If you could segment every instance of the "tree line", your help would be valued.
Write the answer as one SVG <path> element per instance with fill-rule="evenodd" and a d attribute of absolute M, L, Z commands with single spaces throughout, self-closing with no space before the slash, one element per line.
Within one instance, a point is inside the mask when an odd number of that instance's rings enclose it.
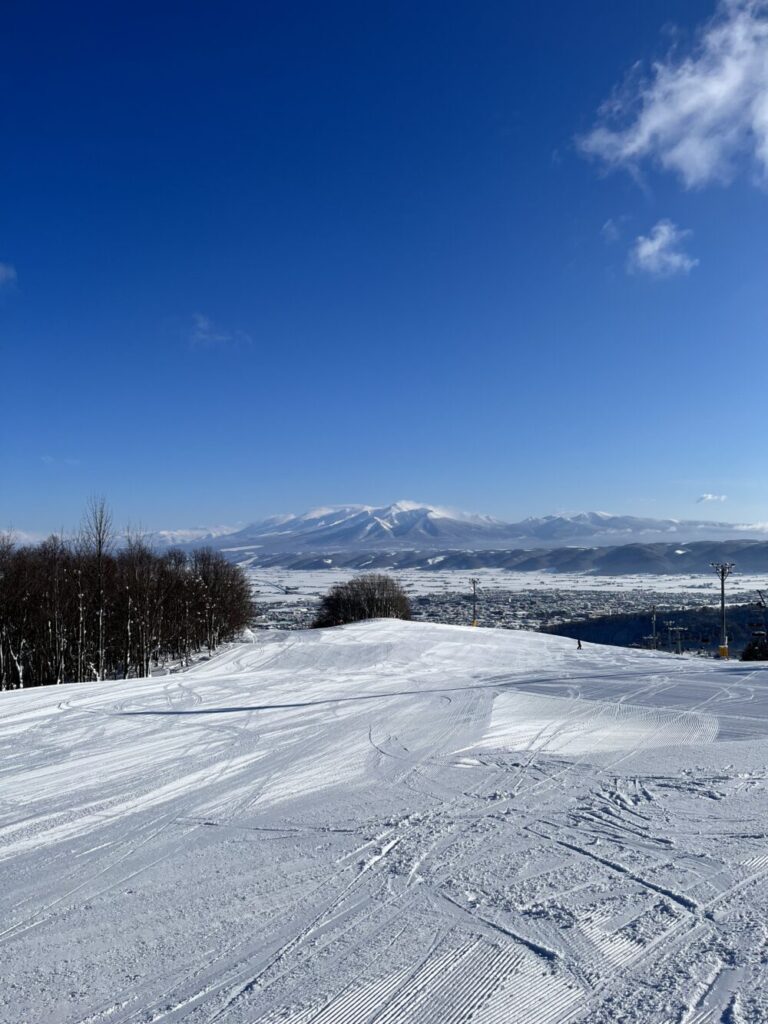
<path fill-rule="evenodd" d="M 585 641 L 616 646 L 651 646 L 652 622 L 650 612 L 629 612 L 559 623 L 541 628 L 541 632 L 551 633 Z M 697 608 L 669 609 L 660 614 L 657 624 L 657 648 L 663 650 L 677 651 L 677 628 L 681 627 L 681 645 L 684 650 L 699 649 L 715 654 L 720 636 L 720 609 L 715 606 L 701 606 Z M 764 610 L 755 604 L 727 606 L 727 629 L 732 658 L 744 650 L 747 660 L 755 660 L 760 651 L 768 651 L 768 646 L 765 642 L 766 623 Z M 671 632 L 666 624 L 669 620 L 674 623 Z"/>
<path fill-rule="evenodd" d="M 67 682 L 148 676 L 152 667 L 174 659 L 187 665 L 195 652 L 212 651 L 221 643 L 234 638 L 253 618 L 250 589 L 244 572 L 211 549 L 198 549 L 189 554 L 177 549 L 156 553 L 139 534 L 128 534 L 118 548 L 109 509 L 102 499 L 89 502 L 79 533 L 70 540 L 54 535 L 38 545 L 15 546 L 11 535 L 0 535 L 0 690 Z"/>

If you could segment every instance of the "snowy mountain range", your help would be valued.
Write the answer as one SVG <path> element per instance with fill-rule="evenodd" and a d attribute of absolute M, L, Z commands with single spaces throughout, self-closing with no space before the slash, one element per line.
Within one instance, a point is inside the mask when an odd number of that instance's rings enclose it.
<path fill-rule="evenodd" d="M 405 551 L 455 550 L 474 551 L 519 548 L 545 548 L 569 546 L 602 546 L 632 543 L 677 542 L 768 538 L 768 524 L 739 525 L 722 522 L 648 518 L 597 512 L 560 513 L 509 523 L 484 515 L 470 514 L 410 501 L 400 501 L 387 506 L 348 505 L 317 508 L 300 515 L 290 514 L 273 516 L 239 529 L 218 528 L 209 530 L 159 532 L 152 537 L 157 545 L 211 546 L 232 553 L 252 554 L 316 552 Z"/>

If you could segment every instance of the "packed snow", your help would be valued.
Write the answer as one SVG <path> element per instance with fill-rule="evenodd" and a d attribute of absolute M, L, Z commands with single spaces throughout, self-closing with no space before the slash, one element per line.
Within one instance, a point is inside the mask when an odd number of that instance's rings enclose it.
<path fill-rule="evenodd" d="M 768 1020 L 768 995 L 763 984 L 768 956 L 768 668 L 587 645 L 532 633 L 377 620 L 334 630 L 260 634 L 181 674 L 152 679 L 55 687 L 0 694 L 0 937 L 3 962 L 0 1019 L 8 1024 L 214 1024 L 431 1024 L 561 1024 L 754 1022 Z"/>

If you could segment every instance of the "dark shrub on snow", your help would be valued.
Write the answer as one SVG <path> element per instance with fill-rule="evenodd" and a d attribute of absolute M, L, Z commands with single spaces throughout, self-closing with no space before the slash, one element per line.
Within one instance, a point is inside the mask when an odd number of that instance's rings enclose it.
<path fill-rule="evenodd" d="M 330 627 L 375 618 L 388 618 L 411 619 L 410 601 L 398 582 L 386 575 L 371 573 L 357 576 L 347 582 L 335 585 L 323 599 L 313 625 L 314 628 Z"/>

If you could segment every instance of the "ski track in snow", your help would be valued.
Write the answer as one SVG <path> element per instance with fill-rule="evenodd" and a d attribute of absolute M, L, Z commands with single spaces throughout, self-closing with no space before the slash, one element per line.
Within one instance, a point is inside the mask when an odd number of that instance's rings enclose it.
<path fill-rule="evenodd" d="M 763 983 L 768 954 L 768 669 L 587 645 L 578 653 L 572 640 L 527 633 L 378 621 L 335 630 L 260 635 L 255 643 L 234 645 L 178 677 L 37 689 L 0 695 L 0 1020 L 5 1024 L 447 1024 L 610 1024 L 706 1024 L 768 1021 L 768 994 Z"/>

